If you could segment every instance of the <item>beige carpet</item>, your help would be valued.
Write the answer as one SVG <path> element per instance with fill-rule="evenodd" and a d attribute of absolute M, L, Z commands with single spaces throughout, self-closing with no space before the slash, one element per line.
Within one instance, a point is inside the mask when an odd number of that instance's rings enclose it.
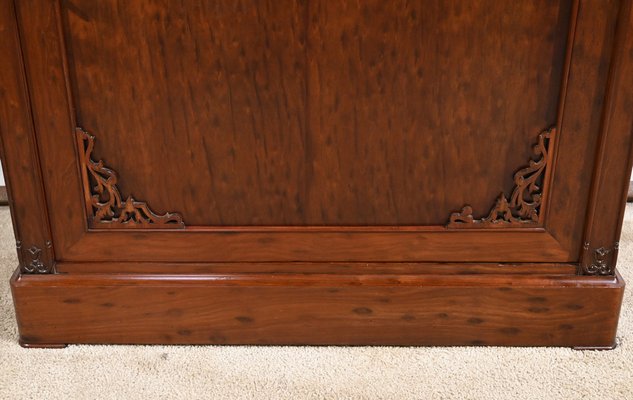
<path fill-rule="evenodd" d="M 561 348 L 470 348 L 319 347 L 113 346 L 73 346 L 60 350 L 26 350 L 17 345 L 17 332 L 8 283 L 9 278 L 17 263 L 8 209 L 2 207 L 0 214 L 0 399 L 251 399 L 540 399 L 633 399 L 633 302 L 627 289 L 619 331 L 619 347 L 613 351 L 584 352 Z M 619 268 L 626 280 L 633 283 L 633 207 L 628 207 L 621 245 Z"/>

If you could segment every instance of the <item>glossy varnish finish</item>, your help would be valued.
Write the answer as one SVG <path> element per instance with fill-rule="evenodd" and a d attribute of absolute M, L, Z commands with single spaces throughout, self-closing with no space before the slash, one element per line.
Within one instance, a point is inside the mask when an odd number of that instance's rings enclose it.
<path fill-rule="evenodd" d="M 123 192 L 154 193 L 153 205 L 161 211 L 181 211 L 188 225 L 443 225 L 447 214 L 468 202 L 478 209 L 488 209 L 500 191 L 511 186 L 512 171 L 522 166 L 538 133 L 555 124 L 572 1 L 503 2 L 483 0 L 465 8 L 463 1 L 296 1 L 188 2 L 186 8 L 177 3 L 73 0 L 63 6 L 69 69 L 78 124 L 100 138 L 95 151 L 127 178 L 120 182 Z M 162 163 L 181 166 L 189 173 L 151 167 Z M 461 189 L 485 174 L 476 191 Z M 491 153 L 500 155 L 483 163 L 482 158 Z"/>
<path fill-rule="evenodd" d="M 25 269 L 51 271 L 54 267 L 54 258 L 45 197 L 42 185 L 37 147 L 23 67 L 19 38 L 12 2 L 3 1 L 0 14 L 0 52 L 5 57 L 0 57 L 0 112 L 0 128 L 2 143 L 2 159 L 5 180 L 11 188 L 8 192 L 20 263 Z"/>
<path fill-rule="evenodd" d="M 26 284 L 15 276 L 13 283 L 13 296 L 31 299 L 18 305 L 21 342 L 33 345 L 62 343 L 227 344 L 301 344 L 500 345 L 528 345 L 613 347 L 619 310 L 624 288 L 620 277 L 612 277 L 608 280 L 592 278 L 579 279 L 562 276 L 523 275 L 510 278 L 497 275 L 454 276 L 376 275 L 273 275 L 265 274 L 197 276 L 76 274 L 37 277 Z M 38 305 L 46 301 L 54 310 L 53 314 L 42 310 Z"/>
<path fill-rule="evenodd" d="M 208 147 L 183 140 L 180 145 L 168 144 L 169 152 L 160 149 L 174 134 L 161 133 L 161 129 L 174 124 L 179 107 L 190 102 L 192 97 L 177 91 L 172 95 L 178 99 L 169 110 L 160 110 L 155 119 L 163 121 L 160 129 L 137 127 L 128 141 L 128 131 L 117 126 L 118 116 L 112 115 L 108 120 L 112 126 L 93 129 L 85 120 L 91 115 L 95 118 L 113 109 L 126 108 L 122 114 L 142 112 L 144 107 L 158 107 L 163 101 L 132 101 L 130 96 L 119 96 L 117 105 L 108 103 L 89 113 L 84 110 L 86 100 L 108 97 L 107 92 L 119 88 L 143 86 L 147 80 L 155 82 L 160 78 L 145 79 L 147 74 L 129 73 L 117 81 L 117 87 L 102 82 L 100 90 L 104 94 L 80 95 L 91 91 L 90 86 L 102 81 L 95 78 L 81 87 L 81 72 L 76 63 L 78 59 L 91 59 L 100 54 L 102 46 L 91 46 L 95 54 L 77 57 L 79 40 L 84 37 L 89 29 L 73 34 L 72 19 L 78 17 L 69 15 L 82 15 L 84 20 L 92 20 L 75 4 L 23 0 L 18 2 L 17 13 L 18 21 L 24 28 L 21 32 L 27 72 L 32 88 L 45 87 L 46 91 L 39 92 L 32 100 L 35 115 L 47 115 L 43 119 L 35 118 L 45 188 L 48 194 L 49 203 L 55 207 L 49 207 L 51 228 L 56 241 L 55 250 L 60 259 L 71 261 L 121 261 L 122 256 L 127 261 L 159 260 L 164 261 L 299 261 L 303 260 L 390 261 L 479 261 L 516 262 L 520 261 L 563 262 L 575 262 L 582 246 L 581 227 L 575 226 L 584 220 L 589 189 L 588 183 L 592 165 L 577 155 L 589 152 L 600 132 L 599 127 L 586 121 L 599 121 L 600 107 L 604 89 L 601 82 L 607 76 L 613 37 L 612 27 L 617 16 L 617 3 L 585 1 L 582 7 L 562 1 L 557 7 L 545 7 L 540 12 L 527 5 L 516 7 L 526 7 L 525 12 L 537 21 L 532 24 L 520 23 L 515 26 L 521 30 L 541 23 L 540 13 L 556 17 L 555 31 L 545 37 L 540 36 L 539 30 L 532 32 L 538 40 L 521 41 L 525 46 L 512 47 L 506 54 L 503 46 L 492 46 L 496 51 L 491 53 L 483 51 L 477 56 L 479 64 L 492 63 L 496 66 L 485 70 L 496 70 L 497 64 L 506 65 L 502 60 L 518 57 L 524 61 L 533 56 L 539 60 L 543 60 L 542 54 L 532 54 L 532 46 L 552 46 L 550 50 L 558 49 L 557 55 L 552 55 L 551 66 L 538 67 L 538 75 L 534 82 L 557 82 L 555 90 L 551 88 L 541 97 L 554 100 L 539 100 L 538 104 L 553 104 L 540 114 L 534 113 L 535 122 L 531 121 L 530 129 L 514 125 L 517 118 L 525 118 L 526 109 L 519 107 L 523 112 L 495 119 L 473 120 L 469 126 L 477 128 L 478 133 L 456 129 L 444 134 L 437 134 L 445 128 L 438 125 L 436 132 L 420 128 L 414 139 L 420 143 L 407 143 L 400 153 L 390 151 L 389 164 L 397 168 L 402 159 L 399 154 L 405 155 L 413 148 L 420 153 L 427 152 L 428 156 L 410 160 L 411 169 L 394 174 L 389 173 L 395 180 L 411 187 L 397 196 L 390 195 L 394 200 L 428 216 L 430 221 L 440 221 L 441 225 L 414 225 L 416 230 L 409 229 L 397 235 L 386 234 L 402 228 L 402 220 L 395 218 L 381 230 L 372 226 L 372 221 L 357 221 L 354 227 L 346 227 L 351 221 L 345 216 L 360 212 L 368 216 L 367 210 L 384 208 L 383 194 L 390 192 L 393 186 L 368 184 L 381 180 L 372 171 L 385 164 L 377 157 L 371 166 L 366 161 L 374 158 L 373 153 L 358 155 L 348 151 L 340 154 L 348 157 L 344 160 L 337 161 L 340 165 L 333 166 L 319 162 L 310 162 L 310 157 L 302 156 L 306 164 L 298 168 L 327 168 L 307 175 L 298 184 L 318 196 L 327 195 L 327 210 L 334 210 L 340 217 L 338 222 L 327 225 L 329 235 L 316 232 L 313 225 L 302 230 L 303 224 L 287 225 L 285 214 L 289 207 L 261 209 L 261 204 L 267 204 L 266 196 L 258 196 L 256 200 L 247 200 L 250 208 L 257 211 L 257 218 L 273 219 L 270 224 L 286 228 L 274 232 L 266 227 L 259 228 L 258 222 L 252 221 L 255 225 L 242 225 L 238 228 L 224 225 L 195 226 L 196 218 L 188 223 L 188 214 L 179 208 L 181 202 L 175 197 L 190 196 L 191 192 L 181 186 L 188 176 L 212 173 L 209 165 L 192 165 L 188 162 L 175 160 L 169 162 L 169 157 L 182 157 Z M 544 222 L 549 228 L 539 234 L 529 234 L 529 243 L 526 247 L 524 233 L 491 235 L 487 232 L 474 232 L 466 235 L 456 234 L 447 237 L 441 228 L 447 221 L 452 212 L 458 211 L 465 204 L 470 204 L 481 216 L 488 211 L 503 190 L 508 196 L 512 188 L 512 179 L 514 172 L 523 167 L 529 158 L 531 149 L 539 133 L 553 124 L 560 126 L 563 122 L 563 114 L 571 119 L 565 124 L 573 126 L 573 132 L 567 135 L 565 129 L 558 129 L 560 142 L 569 143 L 557 147 L 552 172 L 560 171 L 571 176 L 581 173 L 588 178 L 576 180 L 559 178 L 560 174 L 553 173 L 554 184 L 549 189 L 550 202 L 546 202 L 547 208 L 557 208 L 558 212 Z M 112 233 L 86 234 L 86 215 L 75 212 L 77 203 L 84 195 L 80 174 L 74 172 L 77 156 L 73 135 L 66 132 L 75 130 L 77 124 L 81 124 L 99 139 L 95 151 L 95 159 L 102 159 L 122 176 L 118 184 L 122 193 L 147 202 L 156 213 L 175 212 L 181 213 L 184 221 L 190 228 L 175 235 L 168 233 L 157 235 L 123 235 Z M 324 173 L 337 174 L 345 169 L 341 165 L 362 166 L 354 175 L 367 174 L 366 178 L 359 183 L 352 181 L 342 182 L 335 178 L 317 185 L 308 177 Z M 435 99 L 441 101 L 454 95 L 462 99 L 462 106 L 448 105 L 445 119 L 451 124 L 458 120 L 450 117 L 461 110 L 476 110 L 481 101 L 474 102 L 468 97 L 459 97 L 461 91 L 447 90 Z M 245 194 L 237 199 L 231 194 L 233 210 L 243 210 L 241 205 L 250 196 L 246 192 L 271 187 L 270 185 L 256 185 L 236 179 L 228 182 L 230 192 L 235 191 Z M 455 22 L 465 19 L 464 26 L 479 33 L 482 27 L 463 15 L 470 12 L 481 12 L 481 5 L 486 3 L 473 2 L 473 10 L 462 9 L 455 5 L 453 11 L 441 16 Z M 202 215 L 215 208 L 216 200 L 208 200 L 208 193 L 213 191 L 213 180 L 197 178 L 198 206 L 207 209 Z M 339 129 L 339 123 L 332 122 L 332 129 L 321 130 L 322 123 L 313 118 L 331 108 L 324 108 L 318 112 L 311 112 L 306 124 L 314 138 L 324 137 Z M 391 103 L 406 95 L 411 85 L 399 85 L 402 91 L 381 97 L 374 97 L 375 107 L 382 106 L 388 111 Z M 517 103 L 526 104 L 525 93 L 539 87 L 541 83 L 525 88 L 525 81 L 517 91 L 522 95 L 505 94 L 509 110 L 515 109 L 511 105 Z M 570 76 L 570 72 L 579 63 L 581 68 L 590 65 L 607 66 L 587 75 L 591 79 L 585 80 Z M 357 137 L 359 143 L 371 142 L 375 136 L 372 132 L 377 129 L 375 124 L 367 124 L 367 130 L 357 130 L 347 136 Z M 470 81 L 491 88 L 499 86 L 499 81 L 486 74 L 478 74 L 474 71 Z M 371 35 L 370 24 L 360 23 L 374 14 L 371 7 L 355 14 L 356 21 L 368 31 L 360 36 Z M 403 42 L 400 52 L 390 52 L 392 58 L 399 54 L 404 56 L 422 45 L 415 41 Z M 274 163 L 283 163 L 298 156 L 294 147 L 274 157 Z M 464 41 L 470 43 L 472 35 L 454 33 L 455 47 L 465 49 Z M 230 107 L 223 114 L 225 118 L 236 118 L 243 124 L 247 116 Z M 244 169 L 251 177 L 256 176 L 246 162 L 237 167 L 232 167 L 231 174 L 242 174 Z M 362 100 L 366 103 L 370 100 L 354 93 L 339 97 L 339 101 L 355 103 L 355 99 Z M 422 123 L 433 118 L 427 106 L 423 112 L 416 113 L 414 118 Z M 247 136 L 242 135 L 244 148 L 254 149 L 252 155 L 267 147 L 262 145 L 253 147 Z M 389 147 L 403 144 L 391 144 L 382 139 L 374 147 L 378 155 Z M 363 204 L 348 200 L 359 197 L 368 185 L 374 185 L 373 194 L 363 195 Z M 519 73 L 510 68 L 505 79 L 523 79 L 531 74 Z M 318 2 L 309 2 L 306 16 L 319 15 Z M 327 23 L 317 21 L 309 26 L 328 25 L 327 34 L 337 25 L 329 17 Z M 588 114 L 563 112 L 573 99 L 575 109 L 586 110 Z M 197 130 L 185 128 L 178 131 L 178 138 L 184 138 Z M 508 27 L 509 32 L 499 36 L 521 37 L 525 32 L 514 32 L 512 27 Z M 154 134 L 161 140 L 145 139 L 141 147 L 134 140 Z M 456 137 L 455 146 L 446 147 L 442 142 L 449 136 Z M 435 57 L 427 60 L 419 59 L 425 68 L 433 68 Z M 468 169 L 457 174 L 444 174 L 449 169 L 459 169 L 468 164 Z M 314 105 L 314 100 L 322 97 L 310 89 L 307 98 Z M 498 10 L 507 18 L 523 18 L 507 10 Z M 489 125 L 493 121 L 502 121 L 508 128 L 500 129 Z M 453 64 L 446 61 L 442 65 L 459 65 L 464 63 L 457 53 Z M 165 155 L 158 160 L 145 159 L 143 152 L 148 152 L 153 158 L 158 154 Z M 169 251 L 160 254 L 166 241 L 179 244 L 170 246 Z M 221 148 L 229 138 L 224 137 L 220 141 L 213 139 L 214 145 Z M 102 62 L 107 65 L 123 56 L 114 55 Z M 472 143 L 473 134 L 477 137 L 478 145 L 462 146 L 457 143 Z M 298 169 L 295 165 L 283 170 L 285 174 L 293 174 Z M 284 184 L 284 190 L 291 191 L 298 189 L 293 183 Z M 447 197 L 441 193 L 459 189 L 460 194 Z M 588 84 L 595 86 L 592 96 L 585 96 Z M 397 135 L 407 130 L 403 128 L 394 133 L 392 141 L 400 143 Z M 169 84 L 176 84 L 181 79 L 189 79 L 187 73 L 185 77 L 169 79 Z M 382 83 L 385 89 L 394 90 L 391 80 Z M 213 124 L 205 124 L 205 135 L 214 130 Z M 258 138 L 265 138 L 267 130 L 258 129 Z M 286 128 L 282 137 L 292 136 L 293 129 Z M 227 248 L 227 232 L 233 234 L 230 241 L 230 253 Z M 455 205 L 439 204 L 442 196 Z M 394 59 L 388 62 L 408 66 L 408 61 L 403 62 Z M 457 79 L 463 75 L 456 72 L 445 79 Z M 428 137 L 442 138 L 434 141 L 430 151 Z M 430 169 L 428 174 L 415 173 L 416 169 Z M 200 118 L 207 118 L 204 108 L 200 106 Z M 564 95 L 573 92 L 583 94 L 573 98 Z M 306 49 L 308 55 L 317 53 L 317 48 Z M 431 81 L 423 77 L 414 78 L 425 84 Z M 404 32 L 397 35 L 414 38 L 414 34 Z M 148 65 L 148 73 L 162 63 Z M 398 13 L 396 9 L 387 6 L 385 12 Z M 138 117 L 131 115 L 124 120 L 133 122 Z M 153 125 L 154 119 L 147 117 L 144 123 Z M 312 78 L 320 75 L 309 71 L 306 76 Z M 86 70 L 97 73 L 98 67 L 92 66 Z M 167 194 L 161 187 L 165 185 L 172 187 Z M 349 208 L 350 213 L 340 213 L 341 207 Z M 533 248 L 542 249 L 542 254 L 534 254 Z M 165 28 L 161 25 L 154 28 L 160 33 Z M 251 34 L 247 29 L 241 37 L 246 38 Z M 108 154 L 104 155 L 100 147 L 105 145 Z M 432 157 L 442 157 L 442 162 L 435 162 Z M 140 29 L 133 26 L 125 26 L 120 29 Z M 415 90 L 410 90 L 410 96 L 419 96 Z M 409 17 L 421 18 L 419 13 L 413 13 Z M 323 150 L 319 144 L 313 151 L 318 152 Z M 339 23 L 344 25 L 350 22 L 343 18 Z M 107 21 L 99 24 L 108 24 L 107 15 L 100 19 Z M 121 53 L 125 50 L 126 42 L 121 44 Z M 336 49 L 332 47 L 331 57 L 335 57 Z M 126 166 L 127 162 L 133 164 L 132 171 Z M 309 207 L 307 198 L 300 203 Z M 47 60 L 44 64 L 29 60 Z M 471 154 L 479 154 L 476 158 L 469 160 Z M 392 124 L 403 121 L 392 118 Z M 504 159 L 509 160 L 504 164 L 496 164 Z M 156 8 L 168 7 L 152 3 Z M 102 37 L 118 37 L 112 33 Z M 237 94 L 249 93 L 245 88 Z M 228 104 L 235 104 L 229 95 Z M 323 253 L 324 248 L 330 249 L 331 253 Z M 510 149 L 505 141 L 514 143 Z M 254 10 L 248 9 L 245 13 L 250 15 Z M 602 15 L 593 20 L 590 15 Z M 119 19 L 109 24 L 123 23 Z M 571 52 L 578 46 L 582 51 Z M 278 9 L 272 6 L 267 13 Z M 270 117 L 280 118 L 277 112 Z M 329 158 L 333 152 L 323 153 Z M 459 254 L 468 254 L 467 260 Z M 383 7 L 375 2 L 374 8 Z M 441 7 L 432 13 L 442 12 Z M 118 160 L 119 156 L 124 156 L 125 160 Z M 157 167 L 163 165 L 171 166 L 166 168 Z M 135 183 L 130 188 L 128 181 Z M 223 196 L 216 201 L 225 201 Z M 387 207 L 385 212 L 393 214 Z M 140 37 L 154 37 L 148 34 Z M 193 65 L 192 70 L 201 67 Z M 368 253 L 369 248 L 377 250 Z M 483 36 L 481 40 L 491 40 Z M 556 44 L 567 43 L 563 47 Z M 318 226 L 328 221 L 322 220 Z M 478 111 L 471 114 L 477 117 Z M 416 222 L 424 223 L 422 218 Z M 306 106 L 311 111 L 313 106 Z M 430 197 L 437 198 L 431 202 Z M 494 153 L 495 157 L 487 156 Z M 373 223 L 381 222 L 374 219 Z"/>
<path fill-rule="evenodd" d="M 630 0 L 491 1 L 309 0 L 211 2 L 2 0 L 0 50 L 12 57 L 1 60 L 0 130 L 21 262 L 12 283 L 22 345 L 35 347 L 80 343 L 178 343 L 546 345 L 609 348 L 614 342 L 624 283 L 615 270 L 625 192 L 631 168 L 633 84 L 633 24 Z"/>

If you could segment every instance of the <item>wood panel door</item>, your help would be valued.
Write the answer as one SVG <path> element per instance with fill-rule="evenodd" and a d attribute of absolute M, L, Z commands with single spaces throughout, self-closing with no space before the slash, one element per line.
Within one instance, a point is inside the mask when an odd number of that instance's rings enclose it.
<path fill-rule="evenodd" d="M 501 1 L 493 0 L 362 1 L 334 0 L 217 1 L 17 0 L 16 11 L 55 255 L 58 262 L 395 262 L 578 262 L 580 253 L 615 41 L 615 25 L 622 4 L 614 0 Z"/>

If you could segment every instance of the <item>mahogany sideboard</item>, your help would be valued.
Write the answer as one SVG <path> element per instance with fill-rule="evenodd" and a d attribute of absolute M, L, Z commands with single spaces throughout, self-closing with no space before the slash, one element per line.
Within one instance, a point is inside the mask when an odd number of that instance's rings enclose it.
<path fill-rule="evenodd" d="M 11 285 L 22 346 L 57 347 L 72 343 L 464 345 L 559 346 L 602 349 L 614 346 L 624 284 L 615 267 L 630 171 L 633 133 L 633 17 L 631 0 L 259 0 L 211 1 L 191 0 L 0 0 L 0 131 L 19 261 Z"/>

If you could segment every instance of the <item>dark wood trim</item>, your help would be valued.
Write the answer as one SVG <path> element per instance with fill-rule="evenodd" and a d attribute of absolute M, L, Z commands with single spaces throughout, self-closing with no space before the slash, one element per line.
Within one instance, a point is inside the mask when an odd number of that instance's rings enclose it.
<path fill-rule="evenodd" d="M 630 111 L 630 106 L 633 102 L 633 82 L 630 78 L 633 74 L 633 17 L 631 0 L 623 0 L 620 4 L 611 59 L 609 77 L 603 111 L 600 136 L 597 147 L 589 209 L 587 214 L 583 250 L 581 257 L 581 272 L 585 274 L 594 274 L 615 273 L 618 246 L 633 162 L 633 115 Z"/>
<path fill-rule="evenodd" d="M 579 260 L 583 247 L 583 232 L 585 228 L 594 160 L 596 155 L 597 143 L 601 130 L 600 117 L 607 90 L 611 55 L 615 33 L 614 29 L 619 15 L 619 2 L 596 2 L 581 1 L 573 11 L 579 15 L 570 35 L 573 44 L 569 51 L 570 62 L 564 98 L 564 102 L 559 105 L 559 128 L 555 145 L 553 166 L 550 170 L 551 174 L 548 196 L 544 209 L 544 227 L 559 243 Z"/>
<path fill-rule="evenodd" d="M 387 345 L 473 345 L 562 346 L 600 348 L 613 347 L 624 286 L 621 277 L 595 277 L 535 275 L 372 275 L 292 274 L 213 274 L 181 275 L 155 274 L 84 274 L 79 273 L 33 276 L 15 274 L 11 282 L 22 344 L 26 346 L 57 346 L 69 343 L 212 344 L 281 344 L 344 345 L 348 344 Z"/>
<path fill-rule="evenodd" d="M 562 132 L 565 110 L 568 100 L 567 96 L 570 84 L 570 75 L 573 63 L 573 52 L 577 39 L 577 32 L 580 4 L 580 0 L 573 0 L 571 11 L 571 16 L 566 46 L 563 76 L 563 81 L 560 90 L 557 111 L 556 129 L 557 133 L 554 138 L 553 142 L 549 145 L 548 149 L 551 155 L 545 174 L 543 186 L 543 205 L 539 211 L 539 221 L 542 225 L 547 219 L 547 215 L 551 206 L 550 194 L 554 179 L 553 179 L 558 161 L 560 139 L 558 138 Z"/>
<path fill-rule="evenodd" d="M 20 33 L 22 48 L 22 56 L 29 85 L 31 107 L 36 144 L 41 149 L 52 149 L 58 144 L 62 145 L 63 151 L 41 151 L 39 155 L 43 185 L 46 192 L 46 201 L 34 204 L 33 208 L 38 208 L 37 204 L 48 204 L 51 231 L 55 241 L 55 254 L 59 257 L 63 255 L 64 249 L 77 242 L 86 232 L 87 224 L 77 152 L 74 131 L 75 123 L 67 92 L 63 42 L 60 38 L 59 1 L 52 1 L 27 0 L 16 2 L 17 25 Z M 33 88 L 49 85 L 47 91 L 33 93 Z M 32 24 L 44 27 L 43 29 L 31 29 Z M 33 60 L 46 60 L 46 62 L 37 62 Z M 63 186 L 64 190 L 55 189 Z"/>
<path fill-rule="evenodd" d="M 0 4 L 0 44 L 0 75 L 0 108 L 1 156 L 7 188 L 21 269 L 23 273 L 54 273 L 54 254 L 45 195 L 40 167 L 39 152 L 33 122 L 21 50 L 20 40 L 13 1 L 2 0 Z"/>

